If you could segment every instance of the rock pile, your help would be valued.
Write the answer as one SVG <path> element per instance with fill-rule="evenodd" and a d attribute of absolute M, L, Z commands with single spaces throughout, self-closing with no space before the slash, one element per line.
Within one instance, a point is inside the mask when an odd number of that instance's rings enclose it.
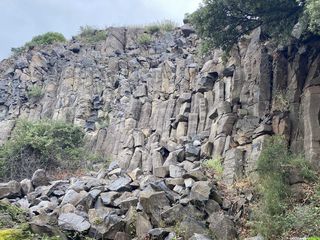
<path fill-rule="evenodd" d="M 207 177 L 199 166 L 188 170 L 174 165 L 169 165 L 166 176 L 144 175 L 139 168 L 127 172 L 114 165 L 107 170 L 102 170 L 95 174 L 67 180 L 60 180 L 49 182 L 43 169 L 37 170 L 31 180 L 25 179 L 20 182 L 13 181 L 0 184 L 1 198 L 19 206 L 29 212 L 31 229 L 35 232 L 41 234 L 45 233 L 54 236 L 58 234 L 62 239 L 66 239 L 67 233 L 73 232 L 96 239 L 156 239 L 161 240 L 180 239 L 236 239 L 237 233 L 232 217 L 227 214 L 232 205 L 222 196 L 213 180 Z"/>

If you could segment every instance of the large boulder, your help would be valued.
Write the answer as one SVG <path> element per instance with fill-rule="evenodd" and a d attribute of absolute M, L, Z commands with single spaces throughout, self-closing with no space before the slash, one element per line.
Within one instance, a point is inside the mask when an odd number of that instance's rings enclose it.
<path fill-rule="evenodd" d="M 19 182 L 12 180 L 14 181 L 12 181 L 5 183 L 0 183 L 0 199 L 7 198 L 13 198 L 21 196 L 21 186 Z"/>
<path fill-rule="evenodd" d="M 151 220 L 151 221 L 154 225 L 158 225 L 161 221 L 160 216 L 161 212 L 163 211 L 165 207 L 169 207 L 170 203 L 167 197 L 166 196 L 165 192 L 158 192 L 144 191 L 140 193 L 140 203 L 143 208 L 144 212 L 145 212 L 150 216 Z"/>
<path fill-rule="evenodd" d="M 39 186 L 44 186 L 49 185 L 49 180 L 46 174 L 46 171 L 43 169 L 39 169 L 35 171 L 33 175 L 31 180 L 33 185 L 35 188 Z"/>
<path fill-rule="evenodd" d="M 58 225 L 64 230 L 69 230 L 73 231 L 82 232 L 89 230 L 90 226 L 90 223 L 83 217 L 74 213 L 67 213 L 65 214 L 61 214 L 58 219 Z"/>
<path fill-rule="evenodd" d="M 235 228 L 235 226 L 232 220 L 228 217 L 219 212 L 215 212 L 210 215 L 207 221 L 210 223 L 209 228 L 218 240 L 219 239 L 232 240 L 237 239 L 237 232 Z"/>

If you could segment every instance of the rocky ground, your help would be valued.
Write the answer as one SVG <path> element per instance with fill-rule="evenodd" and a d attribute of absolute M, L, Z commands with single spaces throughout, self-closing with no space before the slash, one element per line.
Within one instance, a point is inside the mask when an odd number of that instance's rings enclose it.
<path fill-rule="evenodd" d="M 241 215 L 242 207 L 252 196 L 245 196 L 237 202 L 231 202 L 218 188 L 211 174 L 206 174 L 201 166 L 190 169 L 185 169 L 182 164 L 176 165 L 164 166 L 157 168 L 155 175 L 144 175 L 139 167 L 129 172 L 123 171 L 116 163 L 107 168 L 86 176 L 64 180 L 49 181 L 44 170 L 38 169 L 31 179 L 25 179 L 20 182 L 12 181 L 0 184 L 0 198 L 6 201 L 21 207 L 29 213 L 29 223 L 33 232 L 41 234 L 45 233 L 51 236 L 60 236 L 62 240 L 73 235 L 71 239 L 82 238 L 89 236 L 95 239 L 191 239 L 195 240 L 216 239 L 236 239 L 238 233 L 234 222 L 237 215 Z"/>
<path fill-rule="evenodd" d="M 53 233 L 65 238 L 65 231 L 102 239 L 130 239 L 134 238 L 175 239 L 181 237 L 195 239 L 235 239 L 240 231 L 237 224 L 243 214 L 247 214 L 244 209 L 245 204 L 252 199 L 252 192 L 246 191 L 234 197 L 225 191 L 255 173 L 256 163 L 266 139 L 272 134 L 280 134 L 285 136 L 294 152 L 306 152 L 306 158 L 317 168 L 320 151 L 319 103 L 320 99 L 319 77 L 320 69 L 319 40 L 315 39 L 305 43 L 297 39 L 287 46 L 278 48 L 269 42 L 263 41 L 263 35 L 259 29 L 243 39 L 232 51 L 228 57 L 217 50 L 203 57 L 198 50 L 200 41 L 192 28 L 187 24 L 173 31 L 151 34 L 151 41 L 143 44 L 137 40 L 147 31 L 142 28 L 108 28 L 106 40 L 95 43 L 86 43 L 76 38 L 65 44 L 55 44 L 41 48 L 37 47 L 2 61 L 0 65 L 0 143 L 2 144 L 9 138 L 16 121 L 20 119 L 36 120 L 43 119 L 63 120 L 82 127 L 86 132 L 87 149 L 110 159 L 110 167 L 87 176 L 49 182 L 42 170 L 37 171 L 31 180 L 15 181 L 0 184 L 0 197 L 19 204 L 30 212 L 32 231 Z M 203 160 L 222 158 L 223 172 L 220 186 L 203 168 Z M 41 89 L 40 94 L 33 96 L 29 93 L 37 87 Z"/>

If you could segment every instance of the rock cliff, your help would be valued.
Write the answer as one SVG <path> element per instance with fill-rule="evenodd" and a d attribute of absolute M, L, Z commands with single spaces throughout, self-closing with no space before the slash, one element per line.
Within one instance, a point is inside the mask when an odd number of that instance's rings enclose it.
<path fill-rule="evenodd" d="M 1 144 L 8 138 L 16 120 L 22 118 L 31 120 L 47 118 L 72 122 L 83 127 L 86 131 L 88 148 L 109 157 L 125 169 L 133 169 L 139 166 L 145 172 L 153 172 L 155 168 L 174 162 L 188 161 L 190 166 L 202 158 L 210 158 L 214 156 L 224 156 L 225 181 L 230 183 L 253 170 L 264 140 L 271 134 L 278 133 L 286 136 L 294 150 L 298 152 L 304 151 L 310 161 L 319 167 L 320 136 L 318 99 L 320 95 L 319 80 L 319 40 L 303 44 L 296 43 L 278 50 L 270 43 L 261 41 L 261 32 L 257 30 L 239 43 L 227 61 L 221 52 L 217 51 L 205 58 L 200 58 L 197 52 L 199 40 L 190 28 L 184 27 L 171 32 L 154 35 L 151 44 L 140 45 L 137 40 L 144 30 L 132 28 L 110 28 L 105 42 L 88 45 L 75 40 L 68 43 L 30 50 L 26 53 L 2 61 L 0 67 L 0 114 Z M 27 92 L 35 86 L 41 87 L 42 94 L 36 98 L 30 97 Z"/>
<path fill-rule="evenodd" d="M 138 215 L 139 220 L 148 225 L 142 230 L 161 226 L 159 218 L 167 220 L 180 211 L 187 203 L 180 199 L 180 205 L 171 205 L 178 200 L 169 198 L 190 194 L 194 205 L 205 200 L 215 199 L 210 206 L 206 206 L 211 216 L 205 221 L 214 229 L 228 229 L 221 235 L 223 239 L 233 239 L 236 235 L 229 218 L 211 214 L 215 208 L 229 209 L 218 193 L 213 197 L 212 185 L 198 171 L 201 160 L 222 157 L 223 161 L 223 183 L 228 186 L 254 172 L 258 158 L 265 140 L 272 134 L 281 134 L 286 137 L 292 150 L 305 153 L 306 157 L 315 167 L 320 168 L 320 50 L 320 40 L 313 40 L 303 43 L 297 41 L 286 47 L 278 48 L 264 40 L 259 28 L 243 39 L 232 51 L 229 57 L 217 50 L 203 58 L 198 53 L 199 39 L 191 28 L 186 25 L 171 32 L 153 34 L 151 43 L 143 44 L 136 41 L 145 29 L 133 28 L 109 28 L 106 40 L 95 44 L 87 44 L 74 39 L 68 43 L 36 48 L 2 61 L 0 65 L 0 144 L 8 139 L 17 119 L 37 120 L 46 118 L 71 122 L 84 128 L 88 148 L 111 159 L 113 168 L 103 174 L 110 176 L 107 193 L 98 187 L 94 193 L 92 188 L 97 187 L 92 179 L 81 181 L 53 183 L 49 189 L 57 192 L 44 193 L 48 197 L 54 195 L 72 202 L 73 198 L 83 202 L 71 205 L 85 207 L 99 195 L 101 204 L 121 206 L 121 210 L 127 210 L 139 201 L 135 194 L 121 194 L 129 189 L 144 188 L 152 181 L 149 177 L 167 178 L 165 184 L 152 185 L 153 191 L 145 191 L 138 199 L 150 221 L 146 221 L 146 215 Z M 117 230 L 92 229 L 94 224 L 85 220 L 86 216 L 76 215 L 73 210 L 64 209 L 59 215 L 59 225 L 68 230 L 85 231 L 90 229 L 100 234 L 103 230 L 111 239 L 125 225 L 116 213 L 109 226 Z M 189 219 L 184 223 L 200 230 L 206 227 Z M 41 88 L 41 94 L 34 96 L 28 94 L 34 87 Z M 147 177 L 136 186 L 137 171 Z M 149 235 L 159 237 L 165 230 L 155 229 Z M 88 218 L 101 214 L 90 210 Z M 121 168 L 134 176 L 122 175 Z M 60 203 L 70 208 L 70 202 Z M 165 205 L 173 207 L 166 212 Z M 157 199 L 158 205 L 151 199 Z M 60 195 L 60 188 L 65 188 Z M 166 184 L 172 187 L 168 190 Z"/>

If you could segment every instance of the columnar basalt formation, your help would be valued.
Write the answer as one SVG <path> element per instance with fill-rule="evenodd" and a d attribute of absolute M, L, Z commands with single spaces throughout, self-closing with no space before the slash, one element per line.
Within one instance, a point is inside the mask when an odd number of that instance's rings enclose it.
<path fill-rule="evenodd" d="M 75 39 L 64 45 L 58 44 L 40 49 L 36 48 L 25 53 L 2 61 L 0 67 L 0 144 L 7 140 L 17 119 L 25 118 L 31 120 L 47 118 L 72 122 L 83 127 L 86 132 L 87 145 L 90 149 L 119 163 L 122 168 L 131 170 L 139 167 L 146 173 L 153 173 L 156 168 L 183 163 L 184 168 L 199 164 L 200 159 L 222 156 L 224 160 L 224 182 L 230 184 L 253 171 L 264 141 L 270 134 L 281 134 L 285 135 L 293 149 L 298 152 L 304 151 L 310 161 L 319 167 L 319 96 L 319 41 L 312 41 L 303 44 L 298 41 L 282 49 L 274 47 L 271 43 L 260 41 L 261 32 L 258 28 L 251 35 L 244 38 L 232 51 L 227 61 L 222 52 L 216 51 L 204 58 L 200 57 L 197 50 L 200 41 L 194 33 L 181 28 L 171 32 L 154 34 L 151 44 L 140 45 L 136 38 L 145 31 L 138 28 L 109 28 L 106 41 L 94 44 L 87 44 Z M 35 86 L 41 87 L 43 94 L 37 98 L 30 97 L 27 92 Z"/>

